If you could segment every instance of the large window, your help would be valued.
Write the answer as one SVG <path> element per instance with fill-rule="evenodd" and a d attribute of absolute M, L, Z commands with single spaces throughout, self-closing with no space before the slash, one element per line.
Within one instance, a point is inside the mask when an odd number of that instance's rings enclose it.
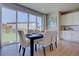
<path fill-rule="evenodd" d="M 5 8 L 2 8 L 2 25 L 1 23 L 2 27 L 2 37 L 1 41 L 2 45 L 5 45 L 11 43 L 16 42 L 16 11 L 14 10 L 9 9 Z"/>
<path fill-rule="evenodd" d="M 31 14 L 29 14 L 29 33 L 33 32 L 36 28 L 36 16 Z"/>
<path fill-rule="evenodd" d="M 27 34 L 28 32 L 28 13 L 23 12 L 19 11 L 17 13 L 17 31 L 20 30 L 24 31 L 24 34 Z M 19 39 L 19 35 L 18 38 Z M 20 40 L 18 40 L 18 41 L 19 41 Z"/>
<path fill-rule="evenodd" d="M 42 25 L 43 21 L 42 18 L 38 16 L 37 19 L 37 29 L 41 31 L 42 31 L 42 27 L 43 23 Z"/>
<path fill-rule="evenodd" d="M 27 33 L 28 29 L 28 14 L 24 12 L 19 12 L 21 11 L 17 12 L 17 20 L 18 30 L 22 30 Z"/>
<path fill-rule="evenodd" d="M 27 12 L 25 12 L 18 10 L 17 11 L 12 9 L 9 9 L 5 7 L 1 7 L 2 9 L 2 15 L 1 13 L 2 20 L 0 17 L 1 21 L 1 25 L 0 23 L 1 29 L 0 27 L 1 33 L 0 32 L 1 36 L 1 45 L 4 45 L 14 43 L 19 41 L 19 39 L 18 32 L 16 31 L 20 30 L 24 31 L 24 34 L 31 33 L 35 31 L 35 30 L 39 30 L 42 31 L 44 23 L 43 25 L 43 21 L 42 16 L 35 15 Z"/>

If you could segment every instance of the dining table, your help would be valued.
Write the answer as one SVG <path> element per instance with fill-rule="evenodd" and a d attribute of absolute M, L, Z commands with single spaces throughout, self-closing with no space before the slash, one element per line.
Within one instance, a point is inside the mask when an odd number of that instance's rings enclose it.
<path fill-rule="evenodd" d="M 30 34 L 26 34 L 26 36 L 30 41 L 30 52 L 31 56 L 34 56 L 34 40 L 38 40 L 42 38 L 43 38 L 43 34 L 37 33 L 32 33 Z"/>

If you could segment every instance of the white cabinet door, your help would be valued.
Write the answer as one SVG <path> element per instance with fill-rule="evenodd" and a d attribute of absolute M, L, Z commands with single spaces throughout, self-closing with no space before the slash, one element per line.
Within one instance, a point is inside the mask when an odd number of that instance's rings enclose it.
<path fill-rule="evenodd" d="M 71 41 L 78 42 L 79 42 L 79 31 L 74 31 L 72 32 Z"/>
<path fill-rule="evenodd" d="M 66 21 L 66 25 L 72 25 L 73 16 L 74 15 L 70 13 L 70 14 L 67 15 L 66 17 L 67 17 Z"/>
<path fill-rule="evenodd" d="M 66 25 L 67 22 L 66 21 L 67 18 L 66 15 L 63 15 L 61 18 L 61 23 L 62 25 Z"/>
<path fill-rule="evenodd" d="M 71 31 L 62 31 L 62 39 L 67 40 L 71 40 Z"/>
<path fill-rule="evenodd" d="M 72 24 L 75 25 L 79 25 L 79 12 L 75 12 L 71 14 L 73 14 L 73 19 Z"/>
<path fill-rule="evenodd" d="M 65 32 L 66 31 L 62 31 L 62 32 L 61 36 L 63 40 L 67 39 L 65 37 L 67 36 Z"/>
<path fill-rule="evenodd" d="M 62 23 L 61 21 L 62 25 L 79 25 L 79 12 L 75 12 L 71 13 L 64 15 L 61 17 L 62 21 Z"/>
<path fill-rule="evenodd" d="M 61 22 L 62 25 L 72 25 L 72 21 L 73 17 L 72 14 L 68 14 L 64 15 L 60 18 L 62 19 Z"/>
<path fill-rule="evenodd" d="M 79 44 L 79 31 L 62 31 L 62 35 L 61 36 L 63 40 L 66 40 L 74 42 L 78 42 Z"/>
<path fill-rule="evenodd" d="M 70 41 L 71 39 L 71 31 L 66 31 L 66 35 L 67 39 L 65 39 Z"/>

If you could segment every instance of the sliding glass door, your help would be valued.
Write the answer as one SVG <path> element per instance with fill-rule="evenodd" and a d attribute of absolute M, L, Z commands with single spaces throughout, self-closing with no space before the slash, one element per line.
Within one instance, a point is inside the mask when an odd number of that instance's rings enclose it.
<path fill-rule="evenodd" d="M 42 25 L 43 27 L 43 22 L 42 17 L 37 16 L 37 23 L 36 21 L 37 27 L 36 28 L 41 31 L 43 30 Z"/>
<path fill-rule="evenodd" d="M 0 34 L 1 39 L 0 40 L 1 40 L 1 44 L 2 46 L 10 44 L 19 42 L 19 38 L 18 33 L 17 31 L 21 30 L 24 31 L 24 34 L 31 33 L 38 29 L 38 30 L 42 31 L 44 27 L 43 28 L 44 23 L 43 25 L 44 19 L 43 21 L 42 16 L 40 16 L 29 13 L 17 10 L 18 11 L 15 10 L 3 7 L 1 7 L 2 11 L 1 9 L 1 15 L 2 19 L 0 21 L 1 21 L 0 24 L 0 32 L 1 36 Z"/>
<path fill-rule="evenodd" d="M 24 34 L 27 34 L 28 32 L 28 13 L 19 11 L 17 13 L 17 31 L 22 30 L 20 31 L 24 31 Z M 18 37 L 18 42 L 19 40 L 19 35 Z"/>
<path fill-rule="evenodd" d="M 29 33 L 35 32 L 34 31 L 36 28 L 36 16 L 31 14 L 29 14 Z"/>
<path fill-rule="evenodd" d="M 1 31 L 1 45 L 5 45 L 16 42 L 16 11 L 14 10 L 2 7 L 2 18 Z"/>
<path fill-rule="evenodd" d="M 43 27 L 43 22 L 42 17 L 30 14 L 29 15 L 29 33 L 31 33 L 35 31 L 36 30 L 42 31 L 43 29 L 42 25 Z"/>

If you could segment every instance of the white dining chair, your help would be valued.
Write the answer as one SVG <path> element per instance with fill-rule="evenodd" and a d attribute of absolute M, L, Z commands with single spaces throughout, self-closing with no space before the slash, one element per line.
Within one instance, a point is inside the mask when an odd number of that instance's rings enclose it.
<path fill-rule="evenodd" d="M 35 46 L 35 51 L 37 51 L 37 47 L 38 47 L 37 45 L 39 44 L 37 43 L 43 41 L 43 38 L 41 38 L 37 40 L 34 40 Z M 44 37 L 45 33 L 46 32 L 42 32 L 38 31 L 40 32 L 36 32 L 43 35 Z M 40 44 L 39 46 L 40 49 Z"/>
<path fill-rule="evenodd" d="M 35 40 L 34 39 L 35 47 L 35 51 L 37 51 L 37 43 L 43 40 L 42 37 L 41 39 Z M 41 30 L 35 29 L 34 32 L 37 33 L 44 35 L 44 33 L 42 32 L 39 31 Z M 39 48 L 40 48 L 40 47 L 39 46 Z"/>
<path fill-rule="evenodd" d="M 52 41 L 51 42 L 54 47 L 54 44 L 57 49 L 57 31 L 52 31 Z"/>
<path fill-rule="evenodd" d="M 26 47 L 29 47 L 30 45 L 30 41 L 25 37 L 24 32 L 19 30 L 18 32 L 20 41 L 20 44 L 19 53 L 22 47 L 23 51 L 23 55 L 22 53 L 23 57 L 25 54 Z"/>
<path fill-rule="evenodd" d="M 44 55 L 46 55 L 45 48 L 46 47 L 51 45 L 52 36 L 52 32 L 48 30 L 46 30 L 44 34 L 43 40 L 38 42 L 37 44 L 41 45 L 43 49 Z"/>

